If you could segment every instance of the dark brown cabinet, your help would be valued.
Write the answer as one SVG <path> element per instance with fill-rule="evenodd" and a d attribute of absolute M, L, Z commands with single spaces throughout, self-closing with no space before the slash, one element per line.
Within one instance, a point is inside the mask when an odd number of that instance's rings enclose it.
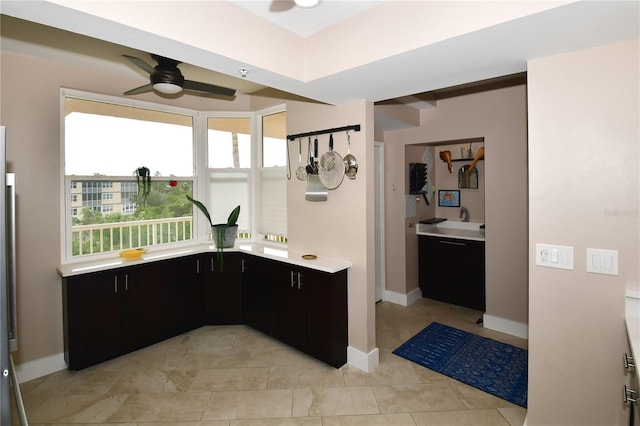
<path fill-rule="evenodd" d="M 272 260 L 251 256 L 245 256 L 243 278 L 243 311 L 245 323 L 337 368 L 346 363 L 348 325 L 347 318 L 347 270 L 334 273 L 329 273 Z"/>
<path fill-rule="evenodd" d="M 199 277 L 201 266 L 198 256 L 187 256 L 158 262 L 164 270 L 163 285 L 164 290 L 165 320 L 165 337 L 171 337 L 194 329 L 203 325 L 205 312 L 204 289 Z"/>
<path fill-rule="evenodd" d="M 246 324 L 273 337 L 276 327 L 275 288 L 275 280 L 273 276 L 273 270 L 271 266 L 274 262 L 270 260 L 248 255 L 242 255 L 241 259 L 242 281 L 242 299 L 243 321 Z"/>
<path fill-rule="evenodd" d="M 307 353 L 337 368 L 346 363 L 347 337 L 347 271 L 328 273 L 256 256 L 234 252 L 225 254 L 223 271 L 218 263 L 216 253 L 206 253 L 62 278 L 63 292 L 64 339 L 65 360 L 71 370 L 81 369 L 138 349 L 207 324 L 246 324 Z"/>
<path fill-rule="evenodd" d="M 163 275 L 157 264 L 128 267 L 111 271 L 91 273 L 63 279 L 63 312 L 65 327 L 65 359 L 70 369 L 80 369 L 149 345 L 163 339 L 163 315 L 162 288 L 158 286 L 158 279 Z"/>
<path fill-rule="evenodd" d="M 484 242 L 482 241 L 419 235 L 419 284 L 424 297 L 458 305 L 481 311 L 485 311 L 485 255 Z"/>
<path fill-rule="evenodd" d="M 204 289 L 205 311 L 205 324 L 213 325 L 234 324 L 242 323 L 242 288 L 241 253 L 225 253 L 223 263 L 221 266 L 216 253 L 208 253 L 199 256 L 199 278 Z"/>

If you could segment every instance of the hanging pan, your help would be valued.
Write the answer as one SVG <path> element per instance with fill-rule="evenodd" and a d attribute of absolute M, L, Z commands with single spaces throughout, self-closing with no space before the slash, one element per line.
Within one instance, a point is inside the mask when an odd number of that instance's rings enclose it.
<path fill-rule="evenodd" d="M 323 155 L 320 160 L 319 173 L 320 180 L 324 186 L 326 188 L 330 190 L 336 189 L 342 183 L 345 172 L 343 159 L 337 152 L 333 151 L 333 136 L 331 133 L 329 143 L 329 151 L 324 154 Z"/>

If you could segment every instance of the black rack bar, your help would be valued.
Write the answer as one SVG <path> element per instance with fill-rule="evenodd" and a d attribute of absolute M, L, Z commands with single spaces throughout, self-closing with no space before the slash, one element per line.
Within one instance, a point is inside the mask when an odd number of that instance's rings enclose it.
<path fill-rule="evenodd" d="M 357 125 L 351 125 L 335 128 L 328 129 L 309 132 L 302 133 L 291 135 L 287 135 L 287 139 L 293 141 L 299 138 L 324 134 L 353 130 L 357 132 L 360 131 L 361 127 L 358 123 Z"/>

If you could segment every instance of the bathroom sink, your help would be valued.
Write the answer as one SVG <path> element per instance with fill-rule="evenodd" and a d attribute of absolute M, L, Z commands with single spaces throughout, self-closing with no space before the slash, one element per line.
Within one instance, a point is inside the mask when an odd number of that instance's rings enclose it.
<path fill-rule="evenodd" d="M 465 222 L 448 221 L 432 225 L 419 223 L 415 230 L 418 235 L 437 236 L 450 238 L 465 239 L 470 240 L 485 241 L 485 233 L 482 227 L 483 224 L 471 222 Z"/>

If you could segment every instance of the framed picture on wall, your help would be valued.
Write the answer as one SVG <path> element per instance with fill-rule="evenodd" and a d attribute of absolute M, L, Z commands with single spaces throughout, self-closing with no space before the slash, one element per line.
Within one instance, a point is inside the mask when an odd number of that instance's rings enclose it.
<path fill-rule="evenodd" d="M 460 207 L 460 190 L 438 190 L 438 206 L 447 207 Z"/>

